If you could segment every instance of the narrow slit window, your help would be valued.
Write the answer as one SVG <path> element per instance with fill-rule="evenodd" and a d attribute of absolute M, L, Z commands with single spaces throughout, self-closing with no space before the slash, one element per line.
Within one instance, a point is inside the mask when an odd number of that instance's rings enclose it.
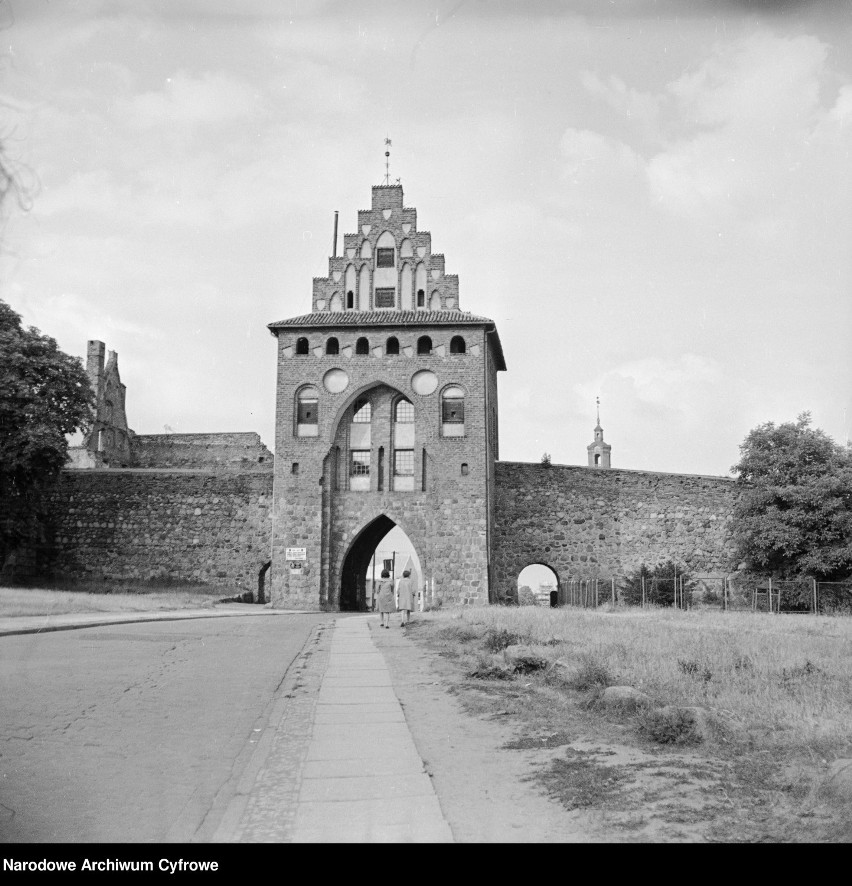
<path fill-rule="evenodd" d="M 425 307 L 425 291 L 422 289 L 418 289 L 417 294 L 417 301 L 416 303 L 418 308 L 422 308 Z"/>

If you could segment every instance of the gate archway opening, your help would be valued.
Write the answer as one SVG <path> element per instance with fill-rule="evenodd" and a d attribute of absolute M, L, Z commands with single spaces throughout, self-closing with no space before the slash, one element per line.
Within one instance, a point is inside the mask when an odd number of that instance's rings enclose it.
<path fill-rule="evenodd" d="M 541 563 L 533 563 L 522 569 L 518 576 L 517 583 L 517 601 L 519 605 L 531 605 L 554 606 L 558 605 L 559 596 L 559 580 L 558 575 L 551 567 Z"/>
<path fill-rule="evenodd" d="M 412 542 L 401 528 L 386 515 L 381 515 L 365 527 L 352 543 L 344 561 L 342 571 L 339 603 L 341 611 L 372 611 L 374 604 L 374 590 L 381 578 L 382 571 L 386 568 L 391 574 L 391 580 L 395 581 L 403 576 L 403 570 L 409 569 L 417 589 L 422 588 L 422 573 L 419 558 Z"/>

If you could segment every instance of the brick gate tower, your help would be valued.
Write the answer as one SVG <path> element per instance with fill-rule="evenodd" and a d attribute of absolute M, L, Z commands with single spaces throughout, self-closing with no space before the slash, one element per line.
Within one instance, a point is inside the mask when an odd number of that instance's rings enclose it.
<path fill-rule="evenodd" d="M 364 609 L 366 570 L 378 543 L 395 524 L 404 531 L 417 552 L 428 596 L 449 602 L 488 603 L 493 515 L 494 463 L 498 455 L 496 373 L 506 369 L 494 321 L 460 310 L 458 276 L 444 273 L 444 255 L 431 253 L 431 233 L 417 230 L 416 210 L 404 207 L 401 185 L 373 186 L 371 209 L 358 211 L 357 232 L 343 235 L 343 255 L 337 256 L 336 236 L 328 276 L 313 279 L 312 313 L 268 325 L 278 344 L 278 366 L 271 585 L 273 605 L 290 608 Z"/>

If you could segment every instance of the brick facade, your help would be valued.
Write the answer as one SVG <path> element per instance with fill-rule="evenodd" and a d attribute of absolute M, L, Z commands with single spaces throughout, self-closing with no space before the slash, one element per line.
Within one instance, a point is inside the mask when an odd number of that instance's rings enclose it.
<path fill-rule="evenodd" d="M 458 310 L 458 279 L 444 274 L 444 256 L 431 254 L 431 235 L 416 230 L 416 211 L 404 207 L 401 186 L 374 187 L 372 208 L 358 213 L 358 234 L 344 236 L 344 256 L 330 258 L 330 277 L 314 280 L 312 314 L 269 325 L 278 342 L 278 367 L 272 585 L 275 604 L 290 607 L 361 608 L 368 552 L 392 524 L 401 527 L 415 547 L 430 593 L 453 602 L 488 603 L 492 509 L 490 496 L 496 452 L 496 372 L 505 368 L 493 321 Z M 316 401 L 315 427 L 299 426 L 299 403 L 305 392 Z M 400 400 L 413 405 L 413 420 L 405 427 L 393 420 Z M 288 548 L 306 548 L 306 561 L 294 570 L 285 556 Z M 446 409 L 462 399 L 463 422 L 444 422 Z M 410 476 L 394 477 L 394 465 L 401 456 L 411 461 Z M 366 401 L 372 414 L 368 424 L 353 421 L 355 412 Z M 376 299 L 378 291 L 395 293 L 382 309 Z"/>

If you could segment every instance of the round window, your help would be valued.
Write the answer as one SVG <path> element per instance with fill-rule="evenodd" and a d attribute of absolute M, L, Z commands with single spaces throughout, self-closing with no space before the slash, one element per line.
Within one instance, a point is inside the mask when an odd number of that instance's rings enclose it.
<path fill-rule="evenodd" d="M 438 379 L 435 373 L 429 370 L 420 370 L 414 374 L 411 380 L 412 389 L 418 394 L 422 396 L 430 395 L 437 389 L 438 383 Z"/>
<path fill-rule="evenodd" d="M 323 378 L 323 385 L 327 391 L 334 394 L 339 393 L 345 390 L 349 383 L 349 378 L 346 372 L 338 368 L 334 368 L 326 372 Z"/>

